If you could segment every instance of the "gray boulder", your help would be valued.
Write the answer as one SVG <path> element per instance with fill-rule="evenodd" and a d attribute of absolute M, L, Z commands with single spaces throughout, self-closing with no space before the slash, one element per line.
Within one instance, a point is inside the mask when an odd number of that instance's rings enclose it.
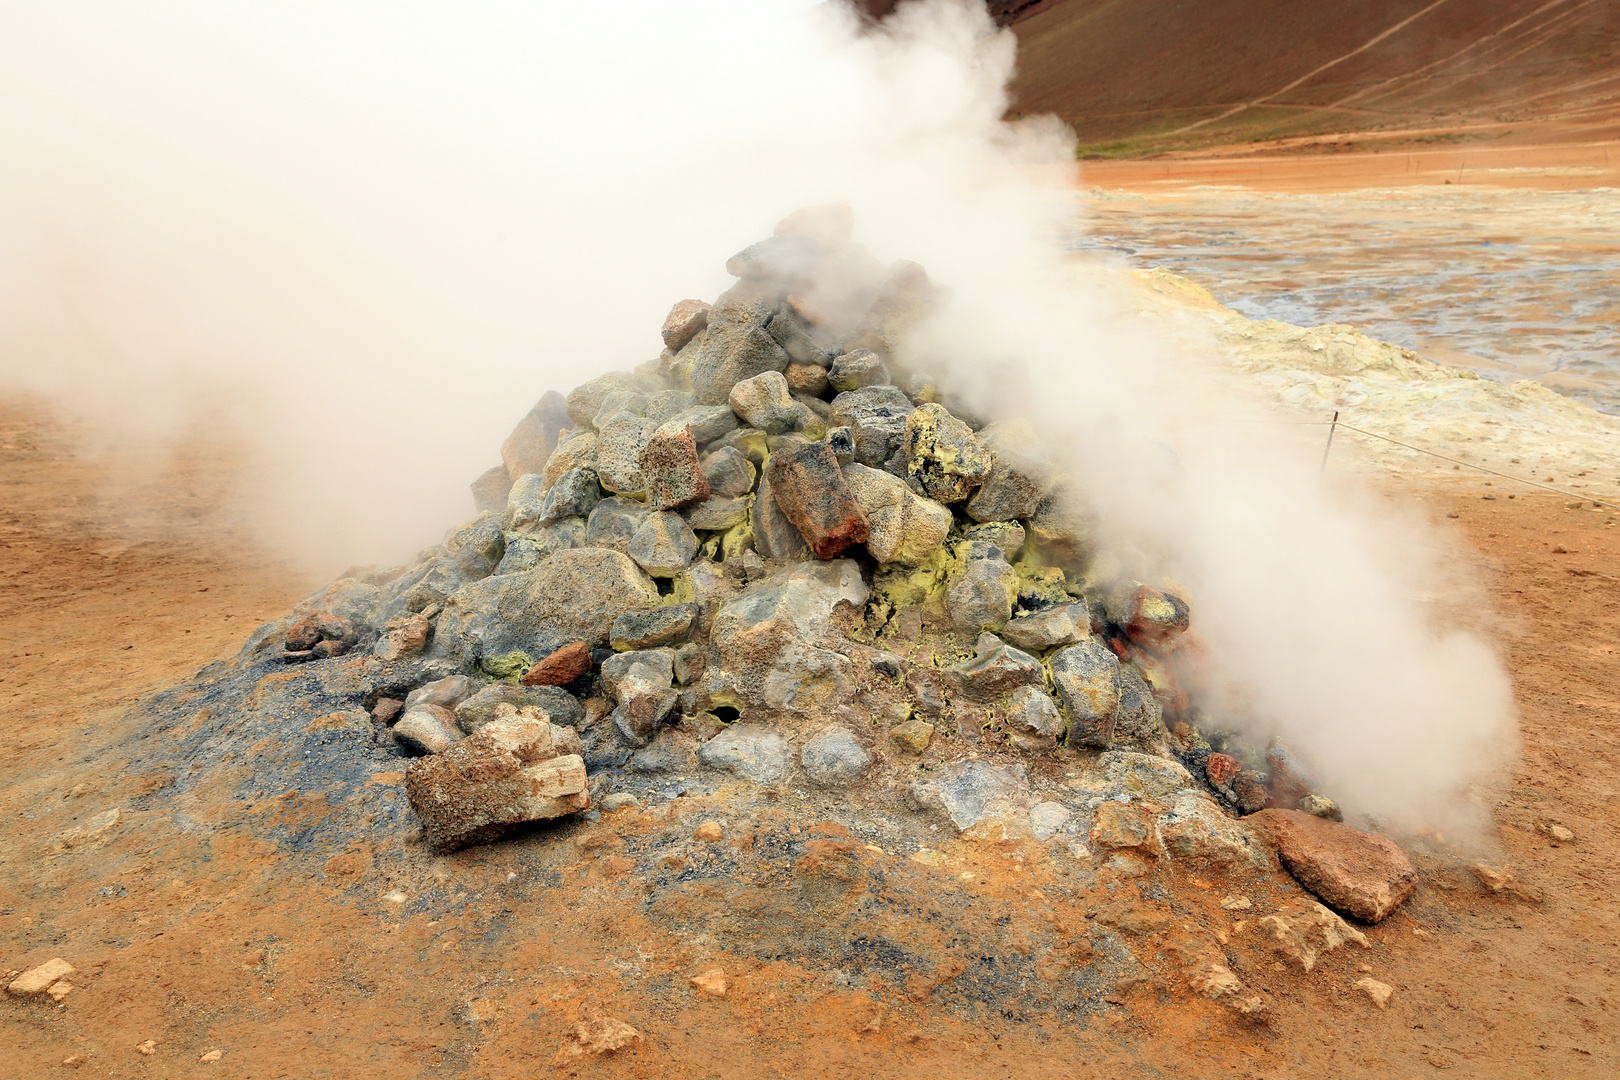
<path fill-rule="evenodd" d="M 717 405 L 727 403 L 733 387 L 738 383 L 766 372 L 781 372 L 789 362 L 788 354 L 764 328 L 754 323 L 736 323 L 718 326 L 713 325 L 714 309 L 711 309 L 711 324 L 703 346 L 695 360 L 691 375 L 692 392 L 700 404 Z"/>
<path fill-rule="evenodd" d="M 460 702 L 476 693 L 482 685 L 480 681 L 470 676 L 458 674 L 426 683 L 409 693 L 404 702 L 403 711 L 407 712 L 420 706 L 431 705 L 453 710 Z"/>
<path fill-rule="evenodd" d="M 1069 723 L 1068 741 L 1072 744 L 1106 751 L 1113 745 L 1114 719 L 1120 696 L 1120 664 L 1114 653 L 1099 640 L 1093 638 L 1059 650 L 1049 659 L 1057 700 Z"/>
<path fill-rule="evenodd" d="M 543 710 L 554 725 L 577 728 L 584 719 L 584 709 L 579 701 L 562 688 L 553 686 L 525 686 L 496 681 L 487 685 L 454 706 L 453 711 L 458 726 L 469 735 L 494 719 L 497 706 L 506 704 L 518 709 L 533 707 Z"/>
<path fill-rule="evenodd" d="M 605 490 L 622 495 L 637 495 L 645 488 L 640 463 L 641 455 L 656 425 L 646 418 L 621 411 L 600 428 L 596 456 L 598 481 Z"/>
<path fill-rule="evenodd" d="M 910 414 L 904 432 L 907 475 L 931 498 L 948 504 L 965 500 L 991 471 L 992 457 L 989 449 L 967 424 L 953 416 L 943 405 L 927 403 L 918 407 Z"/>
<path fill-rule="evenodd" d="M 964 831 L 989 818 L 999 816 L 1010 818 L 1022 816 L 1034 801 L 1029 785 L 1027 770 L 1021 765 L 993 765 L 983 760 L 966 760 L 949 763 L 911 786 L 907 794 L 916 810 L 940 814 L 959 831 Z"/>
<path fill-rule="evenodd" d="M 697 538 L 692 529 L 678 513 L 666 511 L 648 513 L 628 544 L 627 553 L 641 568 L 654 577 L 671 578 L 683 572 L 695 556 L 698 546 Z"/>
<path fill-rule="evenodd" d="M 993 452 L 993 464 L 977 490 L 966 502 L 967 514 L 978 521 L 1002 521 L 1032 517 L 1056 480 L 1056 471 L 1044 463 L 1005 447 L 997 447 Z"/>
<path fill-rule="evenodd" d="M 1161 800 L 1181 790 L 1196 787 L 1196 783 L 1189 772 L 1178 763 L 1158 756 L 1126 751 L 1110 751 L 1099 756 L 1097 764 L 1102 770 L 1106 796 L 1125 795 L 1142 799 Z"/>
<path fill-rule="evenodd" d="M 869 386 L 891 384 L 889 370 L 876 353 L 866 349 L 859 349 L 840 356 L 834 360 L 826 377 L 831 386 L 841 392 L 853 391 Z"/>
<path fill-rule="evenodd" d="M 586 543 L 593 546 L 606 547 L 623 552 L 627 552 L 631 541 L 651 512 L 645 504 L 637 500 L 619 497 L 610 497 L 600 501 L 590 514 L 586 530 Z"/>
<path fill-rule="evenodd" d="M 548 488 L 564 474 L 574 468 L 596 468 L 596 456 L 598 437 L 594 431 L 580 431 L 560 442 L 547 461 L 541 472 L 542 488 Z"/>
<path fill-rule="evenodd" d="M 603 497 L 595 469 L 577 467 L 566 472 L 545 493 L 536 521 L 539 525 L 547 525 L 568 517 L 583 517 L 590 514 Z"/>
<path fill-rule="evenodd" d="M 963 632 L 974 633 L 1001 628 L 1009 619 L 1016 595 L 1017 577 L 1012 567 L 1000 557 L 969 558 L 947 590 L 946 601 L 949 614 L 954 625 Z"/>
<path fill-rule="evenodd" d="M 1206 792 L 1184 789 L 1173 794 L 1171 809 L 1157 818 L 1156 825 L 1165 850 L 1171 858 L 1198 869 L 1215 869 L 1229 872 L 1272 869 L 1270 849 L 1241 822 L 1228 816 Z"/>
<path fill-rule="evenodd" d="M 846 727 L 834 726 L 822 730 L 805 744 L 800 753 L 801 765 L 810 781 L 822 786 L 843 788 L 853 786 L 871 765 L 874 759 L 871 753 Z"/>
<path fill-rule="evenodd" d="M 513 530 L 525 531 L 540 524 L 546 497 L 546 487 L 543 476 L 537 473 L 522 475 L 513 483 L 508 491 L 505 515 L 506 524 Z"/>
<path fill-rule="evenodd" d="M 421 704 L 407 710 L 393 728 L 394 738 L 407 749 L 420 754 L 434 754 L 443 752 L 465 737 L 449 709 L 438 705 Z"/>
<path fill-rule="evenodd" d="M 752 528 L 755 548 L 760 557 L 783 562 L 805 559 L 809 554 L 809 548 L 800 532 L 786 516 L 775 499 L 769 475 L 761 475 L 758 485 L 758 490 L 752 510 Z"/>
<path fill-rule="evenodd" d="M 739 382 L 731 388 L 727 401 L 736 414 L 748 425 L 771 434 L 777 434 L 790 430 L 798 424 L 799 410 L 793 399 L 785 377 L 780 372 L 772 370 Z"/>
<path fill-rule="evenodd" d="M 719 448 L 704 457 L 702 461 L 703 472 L 709 484 L 711 495 L 720 496 L 743 496 L 752 492 L 757 476 L 757 471 L 751 461 L 740 451 L 733 446 Z"/>
<path fill-rule="evenodd" d="M 865 547 L 878 562 L 916 566 L 927 560 L 943 544 L 953 521 L 948 509 L 911 491 L 903 481 L 888 473 L 852 462 L 841 469 L 845 484 L 868 521 L 869 532 Z"/>
<path fill-rule="evenodd" d="M 1012 619 L 1002 629 L 1001 636 L 1010 643 L 1029 652 L 1040 653 L 1057 646 L 1073 644 L 1090 637 L 1090 618 L 1084 601 L 1076 601 Z"/>
<path fill-rule="evenodd" d="M 554 391 L 546 393 L 518 424 L 502 445 L 501 450 L 504 471 L 511 481 L 523 475 L 540 472 L 556 446 L 561 432 L 574 426 L 567 413 L 565 398 Z"/>
<path fill-rule="evenodd" d="M 679 427 L 689 431 L 697 443 L 701 445 L 720 438 L 738 426 L 737 414 L 727 405 L 719 404 L 711 406 L 697 406 L 690 408 L 663 422 L 666 427 Z"/>
<path fill-rule="evenodd" d="M 660 425 L 685 413 L 696 405 L 695 397 L 689 392 L 677 390 L 665 390 L 648 395 L 645 416 Z"/>
<path fill-rule="evenodd" d="M 694 603 L 680 603 L 642 610 L 624 612 L 614 622 L 610 638 L 610 646 L 620 652 L 651 648 L 680 641 L 692 629 L 698 614 L 698 605 Z"/>
<path fill-rule="evenodd" d="M 620 371 L 598 377 L 578 386 L 566 396 L 566 411 L 576 428 L 588 428 L 592 426 L 594 419 L 608 395 L 615 392 L 639 392 L 639 388 L 631 376 Z"/>
<path fill-rule="evenodd" d="M 1138 671 L 1126 664 L 1120 667 L 1119 691 L 1119 703 L 1116 709 L 1113 734 L 1116 742 L 1122 742 L 1145 748 L 1154 748 L 1165 733 L 1162 723 L 1162 707 Z"/>
<path fill-rule="evenodd" d="M 1017 687 L 1044 684 L 1044 675 L 1040 662 L 1028 654 L 1008 646 L 993 634 L 985 633 L 976 638 L 975 657 L 944 669 L 942 676 L 946 688 L 957 698 L 978 703 L 998 702 Z"/>
<path fill-rule="evenodd" d="M 645 417 L 648 402 L 644 394 L 633 391 L 615 391 L 606 395 L 593 419 L 593 425 L 599 432 L 608 421 L 622 414 Z"/>
<path fill-rule="evenodd" d="M 1056 738 L 1063 734 L 1064 722 L 1054 702 L 1040 685 L 1023 685 L 1011 691 L 1006 700 L 1005 713 L 1007 726 L 1015 733 L 1041 738 Z"/>
<path fill-rule="evenodd" d="M 725 770 L 745 779 L 764 784 L 776 783 L 786 775 L 791 763 L 790 749 L 787 739 L 776 731 L 749 724 L 735 724 L 702 745 L 698 752 L 699 761 L 710 767 Z"/>
<path fill-rule="evenodd" d="M 694 506 L 688 507 L 679 512 L 693 530 L 724 531 L 748 521 L 754 502 L 752 494 L 739 497 L 714 496 Z"/>
<path fill-rule="evenodd" d="M 667 647 L 621 653 L 604 660 L 601 666 L 601 678 L 604 689 L 616 706 L 611 716 L 614 726 L 624 738 L 636 746 L 643 746 L 650 739 L 657 724 L 667 716 L 674 707 L 678 696 L 673 687 L 673 651 Z"/>
<path fill-rule="evenodd" d="M 851 429 L 855 445 L 854 459 L 861 464 L 879 467 L 899 450 L 905 433 L 907 420 L 913 410 L 912 403 L 897 386 L 877 385 L 841 393 L 833 401 L 828 423 L 829 428 L 846 427 Z"/>
<path fill-rule="evenodd" d="M 499 575 L 515 573 L 531 569 L 541 564 L 557 552 L 584 545 L 586 541 L 586 522 L 579 518 L 567 518 L 525 534 L 512 533 L 507 536 L 503 557 L 494 572 Z"/>

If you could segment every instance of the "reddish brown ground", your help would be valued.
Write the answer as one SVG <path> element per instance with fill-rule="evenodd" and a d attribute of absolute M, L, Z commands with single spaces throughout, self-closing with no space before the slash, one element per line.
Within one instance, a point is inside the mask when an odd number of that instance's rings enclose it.
<path fill-rule="evenodd" d="M 634 1024 L 645 1042 L 610 1055 L 557 1062 L 567 1074 L 696 1077 L 924 1075 L 1301 1077 L 1426 1075 L 1433 1068 L 1473 1077 L 1612 1077 L 1620 1060 L 1620 770 L 1615 749 L 1620 728 L 1620 530 L 1612 515 L 1544 495 L 1402 489 L 1467 534 L 1513 636 L 1506 642 L 1523 714 L 1525 752 L 1494 814 L 1503 845 L 1525 895 L 1491 897 L 1464 871 L 1429 861 L 1418 896 L 1370 933 L 1373 950 L 1336 952 L 1306 978 L 1246 952 L 1239 973 L 1272 1000 L 1270 1022 L 1252 1027 L 1186 992 L 1168 965 L 1151 981 L 1116 991 L 1117 1013 L 1097 1020 L 961 1021 L 927 996 L 956 973 L 948 965 L 908 985 L 848 991 L 788 960 L 763 964 L 652 923 L 614 838 L 671 826 L 655 814 L 607 818 L 555 852 L 562 879 L 578 887 L 565 910 L 536 909 L 512 883 L 500 844 L 437 860 L 416 849 L 401 863 L 376 844 L 332 852 L 318 875 L 288 874 L 284 857 L 255 838 L 255 822 L 320 815 L 319 797 L 268 798 L 247 806 L 191 796 L 171 810 L 218 828 L 203 838 L 161 810 L 132 813 L 108 843 L 60 850 L 57 836 L 89 814 L 161 787 L 167 778 L 120 770 L 105 754 L 142 725 L 128 706 L 233 652 L 250 627 L 283 612 L 306 586 L 208 509 L 231 465 L 196 448 L 172 460 L 74 457 L 79 433 L 26 402 L 0 409 L 0 618 L 7 724 L 0 770 L 0 969 L 20 969 L 60 955 L 80 969 L 64 1006 L 0 1000 L 5 1076 L 51 1076 L 74 1053 L 99 1075 L 261 1077 L 520 1076 L 551 1069 L 575 1019 L 601 1014 Z M 1017 871 L 997 846 L 955 845 L 971 882 L 826 838 L 798 868 L 837 902 L 862 865 L 879 866 L 917 892 L 964 890 L 1065 943 L 1043 971 L 1087 957 L 1088 918 L 1120 897 L 1052 901 L 1060 866 L 1039 856 Z M 368 895 L 439 888 L 469 895 L 463 914 L 434 921 L 351 902 L 357 884 Z M 1233 922 L 1214 902 L 1237 884 L 1176 879 L 1205 933 Z M 1386 1013 L 1351 988 L 1361 963 L 1396 990 Z M 686 977 L 718 964 L 734 981 L 724 1000 L 687 989 Z M 724 922 L 748 892 L 683 899 Z M 703 800 L 684 800 L 681 830 L 707 815 Z M 1574 843 L 1554 844 L 1543 830 L 1551 822 L 1574 830 Z M 1172 925 L 1159 956 L 1175 956 L 1179 930 Z M 670 989 L 650 998 L 642 988 L 661 975 Z M 746 844 L 752 831 L 733 828 L 724 844 Z M 210 1066 L 196 1060 L 214 1047 L 226 1055 Z"/>

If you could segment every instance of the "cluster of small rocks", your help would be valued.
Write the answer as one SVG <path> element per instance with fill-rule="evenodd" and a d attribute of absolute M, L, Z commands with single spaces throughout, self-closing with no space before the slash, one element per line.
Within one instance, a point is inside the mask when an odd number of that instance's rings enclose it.
<path fill-rule="evenodd" d="M 584 810 L 619 778 L 710 770 L 768 788 L 785 784 L 868 793 L 966 830 L 1007 809 L 1039 837 L 1067 836 L 1109 849 L 1122 872 L 1160 851 L 1262 865 L 1271 855 L 1237 816 L 1275 806 L 1324 819 L 1340 816 L 1284 746 L 1252 747 L 1201 714 L 1177 682 L 1184 655 L 1194 652 L 1189 606 L 1171 585 L 1130 580 L 1098 545 L 1085 499 L 1026 422 L 986 418 L 948 395 L 905 349 L 908 332 L 937 306 L 941 291 L 915 263 L 884 268 L 852 240 L 848 208 L 801 210 L 726 264 L 738 282 L 711 303 L 685 299 L 664 320 L 660 356 L 540 399 L 501 446 L 502 462 L 471 485 L 479 515 L 408 567 L 348 575 L 248 644 L 254 659 L 279 645 L 286 660 L 329 659 L 361 646 L 404 686 L 376 697 L 373 716 L 412 762 L 407 790 L 433 844 L 443 850 L 483 841 L 520 824 Z M 1064 788 L 1062 797 L 1038 798 L 1035 781 Z"/>

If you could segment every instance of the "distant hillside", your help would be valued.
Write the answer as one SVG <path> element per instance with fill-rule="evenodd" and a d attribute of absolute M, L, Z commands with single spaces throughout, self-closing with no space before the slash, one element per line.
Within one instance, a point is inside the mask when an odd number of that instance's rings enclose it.
<path fill-rule="evenodd" d="M 991 5 L 1001 21 L 1010 22 L 1020 41 L 1015 113 L 1054 112 L 1074 126 L 1089 152 L 1106 155 L 1334 132 L 1465 126 L 1492 121 L 1612 124 L 1620 120 L 1620 0 L 1064 0 Z"/>

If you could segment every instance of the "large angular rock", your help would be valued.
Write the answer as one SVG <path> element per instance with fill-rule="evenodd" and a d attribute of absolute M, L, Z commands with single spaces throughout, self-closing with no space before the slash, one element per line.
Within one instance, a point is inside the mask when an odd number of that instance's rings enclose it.
<path fill-rule="evenodd" d="M 680 428 L 689 431 L 699 446 L 723 437 L 738 426 L 738 419 L 735 413 L 728 405 L 720 404 L 711 406 L 697 406 L 683 411 L 660 424 L 667 429 Z"/>
<path fill-rule="evenodd" d="M 949 509 L 915 494 L 903 481 L 888 473 L 852 462 L 841 469 L 845 484 L 870 525 L 866 548 L 878 562 L 915 566 L 925 561 L 939 549 L 948 534 L 952 521 Z"/>
<path fill-rule="evenodd" d="M 818 362 L 796 362 L 790 364 L 784 373 L 793 394 L 819 398 L 828 392 L 830 385 L 827 368 Z"/>
<path fill-rule="evenodd" d="M 786 738 L 778 732 L 750 724 L 735 724 L 699 747 L 698 757 L 703 764 L 730 772 L 745 779 L 764 784 L 775 783 L 786 775 L 791 763 L 790 749 Z"/>
<path fill-rule="evenodd" d="M 1089 615 L 1084 601 L 1076 601 L 1012 619 L 1002 628 L 1001 636 L 1011 644 L 1030 652 L 1040 653 L 1054 647 L 1077 643 L 1091 636 Z"/>
<path fill-rule="evenodd" d="M 426 683 L 410 692 L 403 702 L 404 710 L 408 711 L 419 706 L 429 705 L 452 709 L 479 690 L 481 683 L 476 679 L 466 675 L 454 675 Z"/>
<path fill-rule="evenodd" d="M 538 525 L 549 525 L 564 518 L 588 516 L 603 497 L 596 470 L 578 466 L 563 474 L 545 493 L 535 521 Z M 513 528 L 520 526 L 516 509 L 514 509 Z"/>
<path fill-rule="evenodd" d="M 735 413 L 748 425 L 771 434 L 778 434 L 792 429 L 798 423 L 799 411 L 785 378 L 780 372 L 772 370 L 742 381 L 733 386 L 728 397 L 728 403 Z"/>
<path fill-rule="evenodd" d="M 707 327 L 709 304 L 700 300 L 688 299 L 676 303 L 667 316 L 661 329 L 662 339 L 666 347 L 677 353 L 700 331 Z"/>
<path fill-rule="evenodd" d="M 873 755 L 848 729 L 841 726 L 831 726 L 820 731 L 805 744 L 800 753 L 801 765 L 811 782 L 827 787 L 849 787 L 857 783 L 873 762 Z"/>
<path fill-rule="evenodd" d="M 1122 665 L 1120 669 L 1119 692 L 1119 703 L 1116 709 L 1113 736 L 1115 741 L 1151 748 L 1163 737 L 1162 707 L 1138 671 L 1131 667 Z"/>
<path fill-rule="evenodd" d="M 566 518 L 548 526 L 536 527 L 524 534 L 513 533 L 508 535 L 504 555 L 495 572 L 498 576 L 530 570 L 541 564 L 558 552 L 586 544 L 586 522 L 578 518 Z"/>
<path fill-rule="evenodd" d="M 1230 817 L 1203 791 L 1183 790 L 1175 795 L 1171 809 L 1157 819 L 1157 828 L 1166 853 L 1173 858 L 1197 868 L 1213 868 L 1227 871 L 1244 870 L 1264 870 L 1271 866 L 1271 854 L 1245 824 Z"/>
<path fill-rule="evenodd" d="M 592 431 L 582 431 L 562 440 L 547 460 L 541 472 L 541 487 L 547 488 L 556 483 L 565 473 L 575 468 L 587 468 L 595 470 L 598 435 Z"/>
<path fill-rule="evenodd" d="M 889 369 L 876 354 L 869 350 L 862 349 L 840 355 L 834 360 L 827 374 L 827 379 L 831 386 L 841 392 L 853 391 L 869 386 L 891 384 Z"/>
<path fill-rule="evenodd" d="M 625 612 L 616 619 L 611 632 L 610 646 L 620 652 L 653 648 L 682 640 L 695 624 L 699 609 L 696 603 L 679 603 L 644 610 Z"/>
<path fill-rule="evenodd" d="M 752 462 L 738 449 L 728 446 L 714 450 L 702 460 L 702 467 L 712 495 L 741 496 L 748 494 L 753 490 L 757 472 Z"/>
<path fill-rule="evenodd" d="M 911 401 L 897 386 L 877 385 L 841 393 L 833 400 L 830 414 L 827 421 L 829 428 L 850 427 L 854 441 L 854 457 L 858 463 L 873 467 L 879 467 L 901 450 L 908 419 L 913 409 Z"/>
<path fill-rule="evenodd" d="M 974 520 L 983 522 L 1012 520 L 1032 517 L 1056 480 L 1056 471 L 1044 463 L 1004 447 L 995 447 L 992 466 L 978 488 L 967 501 L 965 509 Z"/>
<path fill-rule="evenodd" d="M 408 708 L 393 728 L 394 737 L 408 749 L 420 754 L 435 754 L 444 752 L 463 739 L 465 735 L 457 723 L 454 714 L 447 708 L 437 705 L 423 704 Z"/>
<path fill-rule="evenodd" d="M 904 432 L 907 475 L 936 501 L 949 504 L 965 500 L 991 471 L 992 459 L 990 451 L 965 423 L 951 415 L 941 404 L 928 403 L 918 407 L 910 414 Z"/>
<path fill-rule="evenodd" d="M 606 395 L 591 424 L 600 432 L 606 423 L 623 414 L 646 418 L 648 402 L 646 396 L 638 392 L 626 391 L 616 391 Z"/>
<path fill-rule="evenodd" d="M 526 708 L 537 708 L 544 712 L 554 725 L 577 728 L 584 719 L 584 709 L 579 701 L 559 686 L 550 685 L 530 686 L 499 682 L 489 684 L 453 707 L 457 725 L 470 736 L 495 719 L 500 706 L 506 705 L 521 711 Z"/>
<path fill-rule="evenodd" d="M 1120 664 L 1114 653 L 1100 641 L 1094 638 L 1059 650 L 1049 659 L 1057 701 L 1069 723 L 1068 741 L 1074 745 L 1106 750 L 1113 745 L 1114 717 L 1119 704 L 1120 684 Z"/>
<path fill-rule="evenodd" d="M 714 496 L 696 505 L 682 509 L 681 515 L 694 530 L 721 532 L 746 523 L 749 519 L 754 501 L 754 496 L 747 495 L 740 497 L 728 497 Z"/>
<path fill-rule="evenodd" d="M 649 513 L 630 540 L 627 552 L 643 570 L 654 577 L 672 578 L 684 571 L 697 552 L 698 540 L 692 529 L 680 515 L 669 511 Z"/>
<path fill-rule="evenodd" d="M 1100 754 L 1097 764 L 1102 768 L 1105 793 L 1109 796 L 1126 795 L 1138 799 L 1161 800 L 1196 785 L 1191 775 L 1180 763 L 1154 755 L 1116 750 Z"/>
<path fill-rule="evenodd" d="M 405 784 L 408 799 L 423 825 L 432 848 L 444 852 L 493 840 L 527 824 L 589 809 L 590 799 L 583 758 L 573 754 L 559 756 L 552 726 L 541 714 L 520 714 L 487 723 L 476 733 L 441 753 L 415 761 L 407 768 Z"/>
<path fill-rule="evenodd" d="M 696 441 L 688 429 L 673 430 L 661 428 L 654 431 L 640 455 L 639 463 L 649 507 L 655 510 L 670 510 L 699 503 L 710 497 L 710 486 L 706 475 L 698 460 Z"/>
<path fill-rule="evenodd" d="M 981 760 L 966 760 L 949 763 L 911 786 L 907 793 L 913 806 L 922 811 L 940 814 L 960 832 L 992 817 L 1000 816 L 1010 819 L 1023 817 L 1035 801 L 1030 790 L 1027 771 L 1020 765 L 997 766 Z"/>
<path fill-rule="evenodd" d="M 622 736 L 637 746 L 645 745 L 652 735 L 656 725 L 668 715 L 674 707 L 678 696 L 673 687 L 673 649 L 655 648 L 617 654 L 603 661 L 601 669 L 602 686 L 616 706 L 612 714 L 613 723 Z"/>
<path fill-rule="evenodd" d="M 691 390 L 701 405 L 718 405 L 727 403 L 733 387 L 738 383 L 766 372 L 781 372 L 789 362 L 788 353 L 760 324 L 745 322 L 717 326 L 713 324 L 714 309 L 711 309 L 711 324 L 704 343 L 694 363 L 691 375 Z"/>
<path fill-rule="evenodd" d="M 485 470 L 470 486 L 477 512 L 500 512 L 506 505 L 509 492 L 513 481 L 504 465 Z"/>
<path fill-rule="evenodd" d="M 809 555 L 809 548 L 799 531 L 786 516 L 775 497 L 768 470 L 760 478 L 752 512 L 752 530 L 755 549 L 762 558 L 783 562 L 804 559 Z"/>
<path fill-rule="evenodd" d="M 629 374 L 617 372 L 595 378 L 577 387 L 566 396 L 566 412 L 576 428 L 590 428 L 605 399 L 614 392 L 640 393 L 640 388 Z"/>
<path fill-rule="evenodd" d="M 545 503 L 547 489 L 542 474 L 527 474 L 518 478 L 509 488 L 505 510 L 505 522 L 511 530 L 524 532 L 529 531 L 540 525 Z M 570 472 L 583 472 L 583 470 L 570 470 Z"/>
<path fill-rule="evenodd" d="M 556 447 L 561 432 L 575 426 L 568 413 L 565 399 L 554 390 L 546 393 L 518 424 L 502 445 L 501 454 L 505 470 L 511 481 L 530 473 L 539 473 Z"/>
<path fill-rule="evenodd" d="M 1057 738 L 1063 736 L 1065 725 L 1056 705 L 1040 683 L 1016 687 L 1006 697 L 1004 712 L 1008 728 L 1017 734 L 1038 738 Z"/>
<path fill-rule="evenodd" d="M 1190 620 L 1188 606 L 1178 597 L 1144 585 L 1136 588 L 1118 600 L 1111 600 L 1107 613 L 1110 619 L 1121 627 L 1132 642 L 1150 646 L 1162 644 L 1186 630 Z"/>
<path fill-rule="evenodd" d="M 643 491 L 644 483 L 640 463 L 641 456 L 656 425 L 651 420 L 622 411 L 606 422 L 599 431 L 596 453 L 596 466 L 600 485 L 607 491 L 622 495 L 637 495 Z"/>
<path fill-rule="evenodd" d="M 758 284 L 763 288 L 778 293 L 797 291 L 806 287 L 819 277 L 822 266 L 829 253 L 827 245 L 813 237 L 789 234 L 772 236 L 749 246 L 727 261 L 725 270 L 733 275 Z"/>
<path fill-rule="evenodd" d="M 628 556 L 602 547 L 583 547 L 559 552 L 533 570 L 494 577 L 468 585 L 451 595 L 438 618 L 430 654 L 470 664 L 482 658 L 522 650 L 535 657 L 573 640 L 605 645 L 612 623 L 622 611 L 654 607 L 660 601 L 653 581 Z"/>
<path fill-rule="evenodd" d="M 946 688 L 957 698 L 978 703 L 998 702 L 1019 686 L 1044 685 L 1044 675 L 1040 662 L 1028 654 L 1008 646 L 993 634 L 985 633 L 976 638 L 975 657 L 944 669 L 942 676 Z"/>
<path fill-rule="evenodd" d="M 713 620 L 711 640 L 718 652 L 719 666 L 706 670 L 704 684 L 711 694 L 731 694 L 750 704 L 805 712 L 825 709 L 855 694 L 854 663 L 828 646 L 839 644 L 832 616 L 840 603 L 860 610 L 869 594 L 856 563 L 843 561 L 793 564 L 720 608 Z"/>
<path fill-rule="evenodd" d="M 1000 629 L 1008 620 L 1013 609 L 1017 587 L 1017 575 L 1011 566 L 999 556 L 980 558 L 969 557 L 948 588 L 946 596 L 947 609 L 954 625 L 968 634 Z"/>
<path fill-rule="evenodd" d="M 813 554 L 819 559 L 832 559 L 851 545 L 865 542 L 869 535 L 869 523 L 844 483 L 837 460 L 825 443 L 805 443 L 780 448 L 772 455 L 768 467 L 772 493 L 783 514 L 796 527 Z"/>
<path fill-rule="evenodd" d="M 1362 832 L 1347 825 L 1297 811 L 1271 808 L 1249 815 L 1243 822 L 1261 834 L 1300 883 L 1334 909 L 1372 924 L 1382 920 L 1411 895 L 1417 884 L 1417 872 L 1400 848 L 1386 837 Z"/>
<path fill-rule="evenodd" d="M 524 687 L 547 686 L 565 686 L 587 675 L 593 666 L 593 661 L 588 643 L 581 641 L 574 641 L 541 658 L 521 674 L 520 682 Z M 626 612 L 620 619 L 632 613 Z"/>
<path fill-rule="evenodd" d="M 638 500 L 614 496 L 601 500 L 591 513 L 588 520 L 585 535 L 586 543 L 593 546 L 607 547 L 622 552 L 627 552 L 629 543 L 651 512 L 646 505 Z"/>
<path fill-rule="evenodd" d="M 676 390 L 663 390 L 649 395 L 645 415 L 661 425 L 694 409 L 696 402 L 694 396 L 688 392 Z M 675 425 L 676 430 L 684 429 L 690 430 L 687 424 Z"/>

